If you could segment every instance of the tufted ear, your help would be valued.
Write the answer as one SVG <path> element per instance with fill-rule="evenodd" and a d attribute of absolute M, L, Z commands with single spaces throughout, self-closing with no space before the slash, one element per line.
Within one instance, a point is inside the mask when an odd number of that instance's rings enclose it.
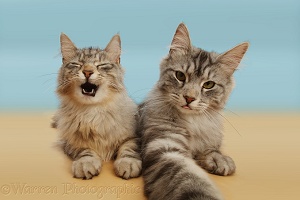
<path fill-rule="evenodd" d="M 222 54 L 218 57 L 218 60 L 220 63 L 225 65 L 225 71 L 226 71 L 230 74 L 232 74 L 237 68 L 241 61 L 249 46 L 249 44 L 248 42 L 244 42 L 229 50 Z"/>
<path fill-rule="evenodd" d="M 178 26 L 173 38 L 170 49 L 169 53 L 172 55 L 173 54 L 185 54 L 191 51 L 192 46 L 191 43 L 188 30 L 184 23 L 180 23 Z"/>
<path fill-rule="evenodd" d="M 106 47 L 105 50 L 108 54 L 108 56 L 111 61 L 116 63 L 120 63 L 121 47 L 121 40 L 119 34 L 115 34 L 117 35 L 114 35 Z"/>
<path fill-rule="evenodd" d="M 66 35 L 63 33 L 62 32 L 60 36 L 61 50 L 63 61 L 63 62 L 68 61 L 75 57 L 76 56 L 77 48 L 67 35 Z"/>

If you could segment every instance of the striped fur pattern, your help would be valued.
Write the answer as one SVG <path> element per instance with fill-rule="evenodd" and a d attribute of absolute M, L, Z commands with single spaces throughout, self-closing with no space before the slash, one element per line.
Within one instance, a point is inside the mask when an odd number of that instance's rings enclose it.
<path fill-rule="evenodd" d="M 128 96 L 125 88 L 123 82 L 124 71 L 120 64 L 121 43 L 119 35 L 115 35 L 104 50 L 97 48 L 88 48 L 78 49 L 66 35 L 61 33 L 61 49 L 63 60 L 62 66 L 59 71 L 57 92 L 61 102 L 60 107 L 54 117 L 52 126 L 58 129 L 60 138 L 59 145 L 65 153 L 73 160 L 72 169 L 75 178 L 90 179 L 99 174 L 103 162 L 115 159 L 114 164 L 115 174 L 125 179 L 139 176 L 141 169 L 141 161 L 136 133 L 136 120 L 137 106 Z"/>
<path fill-rule="evenodd" d="M 222 54 L 207 51 L 191 46 L 188 30 L 184 24 L 180 24 L 177 29 L 172 42 L 169 54 L 162 61 L 160 67 L 160 79 L 146 99 L 139 107 L 139 126 L 138 131 L 142 139 L 142 150 L 143 172 L 145 187 L 145 195 L 151 200 L 181 200 L 208 199 L 212 200 L 223 199 L 217 189 L 207 176 L 205 170 L 210 173 L 224 176 L 233 174 L 235 170 L 234 161 L 229 157 L 221 153 L 220 149 L 222 142 L 222 122 L 220 113 L 233 87 L 233 73 L 239 64 L 248 47 L 248 43 L 244 43 Z"/>

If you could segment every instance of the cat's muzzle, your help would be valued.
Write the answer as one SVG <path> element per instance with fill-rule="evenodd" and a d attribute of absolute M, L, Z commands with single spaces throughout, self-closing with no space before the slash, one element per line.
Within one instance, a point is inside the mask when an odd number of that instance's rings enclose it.
<path fill-rule="evenodd" d="M 98 86 L 94 84 L 87 82 L 81 85 L 82 93 L 84 95 L 90 96 L 94 97 L 98 89 Z"/>

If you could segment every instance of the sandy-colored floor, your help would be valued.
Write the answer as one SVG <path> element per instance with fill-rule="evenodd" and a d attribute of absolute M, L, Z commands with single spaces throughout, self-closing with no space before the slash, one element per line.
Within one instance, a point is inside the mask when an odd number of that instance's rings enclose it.
<path fill-rule="evenodd" d="M 49 126 L 51 114 L 1 114 L 0 116 L 0 199 L 70 199 L 74 200 L 78 199 L 93 200 L 101 199 L 108 200 L 119 199 L 123 200 L 145 199 L 143 195 L 143 178 L 132 179 L 127 181 L 114 176 L 111 163 L 105 164 L 100 175 L 92 180 L 80 180 L 72 178 L 71 169 L 71 161 L 60 152 L 52 147 L 57 137 L 56 131 Z M 227 200 L 272 200 L 276 199 L 285 200 L 300 199 L 300 114 L 241 114 L 237 115 L 226 113 L 226 117 L 229 122 L 225 121 L 225 132 L 224 151 L 236 161 L 237 171 L 235 175 L 228 177 L 222 177 L 210 175 Z"/>

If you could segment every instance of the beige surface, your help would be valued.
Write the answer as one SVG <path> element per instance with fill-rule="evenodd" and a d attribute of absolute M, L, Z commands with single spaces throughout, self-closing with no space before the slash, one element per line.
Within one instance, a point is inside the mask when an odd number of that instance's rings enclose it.
<path fill-rule="evenodd" d="M 91 200 L 104 199 L 131 199 L 143 199 L 143 179 L 139 178 L 126 181 L 114 176 L 111 163 L 105 164 L 100 175 L 94 179 L 85 181 L 72 178 L 70 169 L 71 163 L 63 154 L 52 147 L 57 135 L 54 129 L 49 128 L 50 114 L 0 114 L 0 156 L 1 160 L 0 167 L 0 199 L 70 199 L 74 200 L 79 199 Z M 233 157 L 237 165 L 237 171 L 235 175 L 230 177 L 222 177 L 210 175 L 222 192 L 227 200 L 267 199 L 300 199 L 300 114 L 280 114 L 258 115 L 251 114 L 238 116 L 227 113 L 226 117 L 236 129 L 231 126 L 229 122 L 225 122 L 225 141 L 224 150 Z"/>

